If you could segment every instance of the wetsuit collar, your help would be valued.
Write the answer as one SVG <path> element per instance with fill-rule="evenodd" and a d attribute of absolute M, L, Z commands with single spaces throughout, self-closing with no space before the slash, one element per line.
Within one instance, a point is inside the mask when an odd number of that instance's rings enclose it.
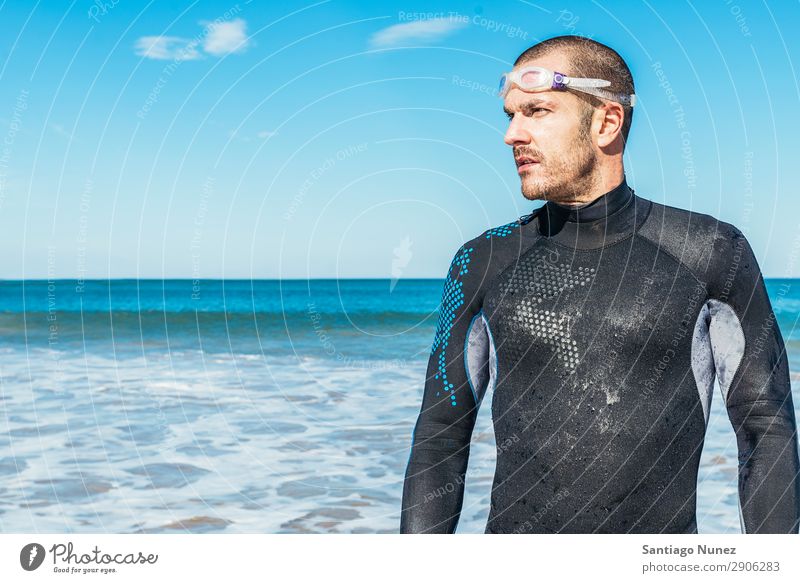
<path fill-rule="evenodd" d="M 552 201 L 547 202 L 544 209 L 557 223 L 570 222 L 591 222 L 609 216 L 625 206 L 633 197 L 633 192 L 628 186 L 624 175 L 622 182 L 615 188 L 582 207 L 570 207 L 561 205 Z"/>

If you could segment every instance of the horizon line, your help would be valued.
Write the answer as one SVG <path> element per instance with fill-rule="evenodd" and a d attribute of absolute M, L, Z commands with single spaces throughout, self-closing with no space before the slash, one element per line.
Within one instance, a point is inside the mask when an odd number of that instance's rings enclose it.
<path fill-rule="evenodd" d="M 447 277 L 405 277 L 401 278 L 383 277 L 352 277 L 332 278 L 328 277 L 312 278 L 218 278 L 156 277 L 115 277 L 113 278 L 27 278 L 23 279 L 15 278 L 0 278 L 0 283 L 7 282 L 62 282 L 66 281 L 77 282 L 137 281 L 185 281 L 189 282 L 218 281 L 357 281 L 372 280 L 376 281 L 409 280 L 443 280 Z M 766 280 L 798 280 L 800 277 L 781 277 L 767 276 L 761 275 Z"/>

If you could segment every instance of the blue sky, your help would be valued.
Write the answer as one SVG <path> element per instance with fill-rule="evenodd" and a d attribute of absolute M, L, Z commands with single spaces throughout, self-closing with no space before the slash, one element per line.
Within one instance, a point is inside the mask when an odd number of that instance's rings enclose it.
<path fill-rule="evenodd" d="M 581 34 L 610 45 L 623 55 L 633 72 L 638 100 L 625 162 L 628 181 L 645 198 L 706 213 L 737 225 L 746 233 L 767 277 L 800 277 L 799 117 L 800 91 L 792 55 L 800 54 L 796 30 L 800 14 L 797 3 L 663 2 L 499 2 L 135 2 L 0 2 L 0 270 L 2 278 L 84 277 L 289 278 L 324 277 L 443 277 L 455 248 L 487 228 L 506 223 L 540 205 L 522 198 L 511 152 L 502 140 L 507 121 L 494 91 L 498 77 L 526 47 L 557 34 Z"/>

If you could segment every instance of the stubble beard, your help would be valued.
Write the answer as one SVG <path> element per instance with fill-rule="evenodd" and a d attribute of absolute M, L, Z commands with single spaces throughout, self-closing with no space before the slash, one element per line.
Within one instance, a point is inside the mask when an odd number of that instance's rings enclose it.
<path fill-rule="evenodd" d="M 549 156 L 545 158 L 535 152 L 533 154 L 541 161 L 521 176 L 521 188 L 523 196 L 529 200 L 545 200 L 561 203 L 569 202 L 581 197 L 590 191 L 595 181 L 595 170 L 597 166 L 597 157 L 592 147 L 588 132 L 582 130 L 579 134 L 579 139 L 570 150 L 569 155 L 556 158 Z"/>

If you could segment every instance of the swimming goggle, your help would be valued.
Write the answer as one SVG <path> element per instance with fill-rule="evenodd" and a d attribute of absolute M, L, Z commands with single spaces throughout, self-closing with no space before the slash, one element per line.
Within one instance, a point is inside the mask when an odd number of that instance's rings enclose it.
<path fill-rule="evenodd" d="M 570 77 L 561 73 L 535 66 L 528 66 L 505 74 L 501 77 L 498 90 L 501 98 L 504 98 L 514 84 L 525 92 L 532 92 L 548 90 L 564 90 L 570 88 L 633 107 L 636 102 L 636 94 L 620 94 L 602 88 L 611 85 L 610 81 L 599 79 Z"/>

